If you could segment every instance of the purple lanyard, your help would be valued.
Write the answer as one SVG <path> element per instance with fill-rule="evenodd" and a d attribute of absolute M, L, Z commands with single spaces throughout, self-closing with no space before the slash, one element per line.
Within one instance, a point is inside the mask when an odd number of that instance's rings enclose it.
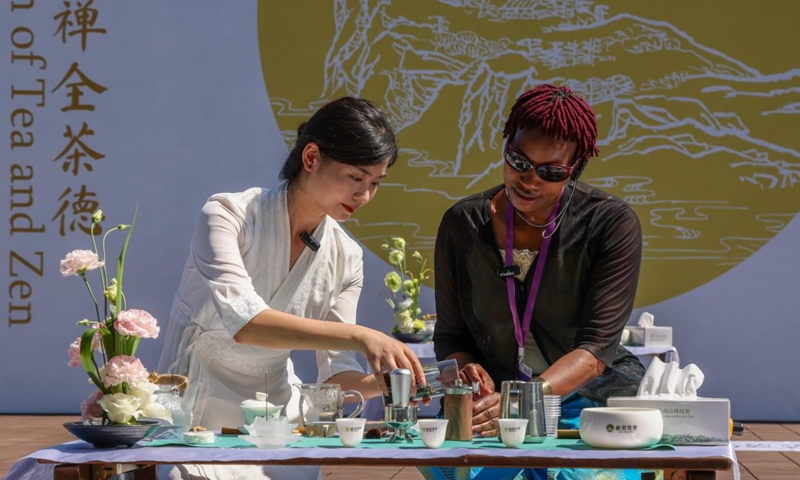
<path fill-rule="evenodd" d="M 554 220 L 558 213 L 563 194 L 563 190 L 550 215 L 536 263 L 534 274 L 529 292 L 523 319 L 523 325 L 520 324 L 516 300 L 516 288 L 513 275 L 506 277 L 509 305 L 512 314 L 517 344 L 521 353 L 524 348 L 527 334 L 529 330 L 533 312 L 551 239 L 555 226 Z M 509 200 L 506 226 L 505 261 L 506 266 L 513 266 L 513 239 L 514 207 Z"/>

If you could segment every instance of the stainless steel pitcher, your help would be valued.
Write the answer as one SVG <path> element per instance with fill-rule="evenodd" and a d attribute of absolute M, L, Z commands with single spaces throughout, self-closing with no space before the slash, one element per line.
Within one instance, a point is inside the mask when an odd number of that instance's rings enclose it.
<path fill-rule="evenodd" d="M 546 437 L 546 432 L 544 408 L 544 396 L 541 382 L 507 381 L 503 381 L 501 385 L 501 418 L 528 418 L 528 425 L 525 439 L 525 443 L 542 443 Z"/>

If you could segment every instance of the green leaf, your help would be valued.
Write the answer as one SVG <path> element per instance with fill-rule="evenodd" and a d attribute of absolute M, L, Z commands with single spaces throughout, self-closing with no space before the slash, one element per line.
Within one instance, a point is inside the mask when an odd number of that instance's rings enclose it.
<path fill-rule="evenodd" d="M 80 353 L 82 364 L 88 375 L 93 382 L 105 394 L 109 393 L 101 380 L 94 361 L 92 347 L 92 341 L 97 330 L 93 329 L 88 329 L 82 334 L 80 348 Z"/>
<path fill-rule="evenodd" d="M 121 249 L 118 261 L 118 266 L 116 276 L 118 293 L 116 298 L 115 307 L 115 315 L 122 311 L 123 287 L 123 277 L 125 256 L 126 256 L 128 244 L 134 228 L 137 214 L 135 210 L 134 216 Z"/>
<path fill-rule="evenodd" d="M 133 340 L 130 353 L 128 354 L 131 356 L 135 356 L 140 342 L 141 341 L 141 337 L 135 336 L 137 337 L 133 337 Z M 130 340 L 131 339 L 127 340 L 130 341 Z"/>
<path fill-rule="evenodd" d="M 114 344 L 113 336 L 111 331 L 107 328 L 102 328 L 101 331 L 103 346 L 105 350 L 107 358 L 111 358 L 115 355 Z"/>

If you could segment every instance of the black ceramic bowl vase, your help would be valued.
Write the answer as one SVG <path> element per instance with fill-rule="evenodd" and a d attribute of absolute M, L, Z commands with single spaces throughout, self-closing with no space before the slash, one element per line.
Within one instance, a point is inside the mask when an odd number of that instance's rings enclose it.
<path fill-rule="evenodd" d="M 63 424 L 66 429 L 74 436 L 98 448 L 132 447 L 135 443 L 144 438 L 161 424 L 157 421 L 147 421 L 143 420 L 134 425 L 108 425 L 92 424 L 81 422 L 68 422 Z"/>
<path fill-rule="evenodd" d="M 423 332 L 419 333 L 413 333 L 409 334 L 397 333 L 393 333 L 393 336 L 398 340 L 405 343 L 420 343 L 426 340 L 429 336 L 427 332 Z"/>

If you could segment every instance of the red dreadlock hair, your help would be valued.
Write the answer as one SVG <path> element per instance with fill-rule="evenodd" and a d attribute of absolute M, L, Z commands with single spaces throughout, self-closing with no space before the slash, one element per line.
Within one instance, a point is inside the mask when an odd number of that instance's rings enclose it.
<path fill-rule="evenodd" d="M 523 93 L 515 102 L 504 127 L 503 138 L 513 136 L 519 128 L 541 128 L 545 135 L 561 140 L 577 142 L 574 163 L 577 167 L 572 178 L 577 178 L 590 158 L 599 154 L 599 150 L 596 144 L 597 136 L 596 114 L 584 99 L 572 93 L 571 89 L 566 86 L 557 87 L 550 84 L 542 84 Z"/>

